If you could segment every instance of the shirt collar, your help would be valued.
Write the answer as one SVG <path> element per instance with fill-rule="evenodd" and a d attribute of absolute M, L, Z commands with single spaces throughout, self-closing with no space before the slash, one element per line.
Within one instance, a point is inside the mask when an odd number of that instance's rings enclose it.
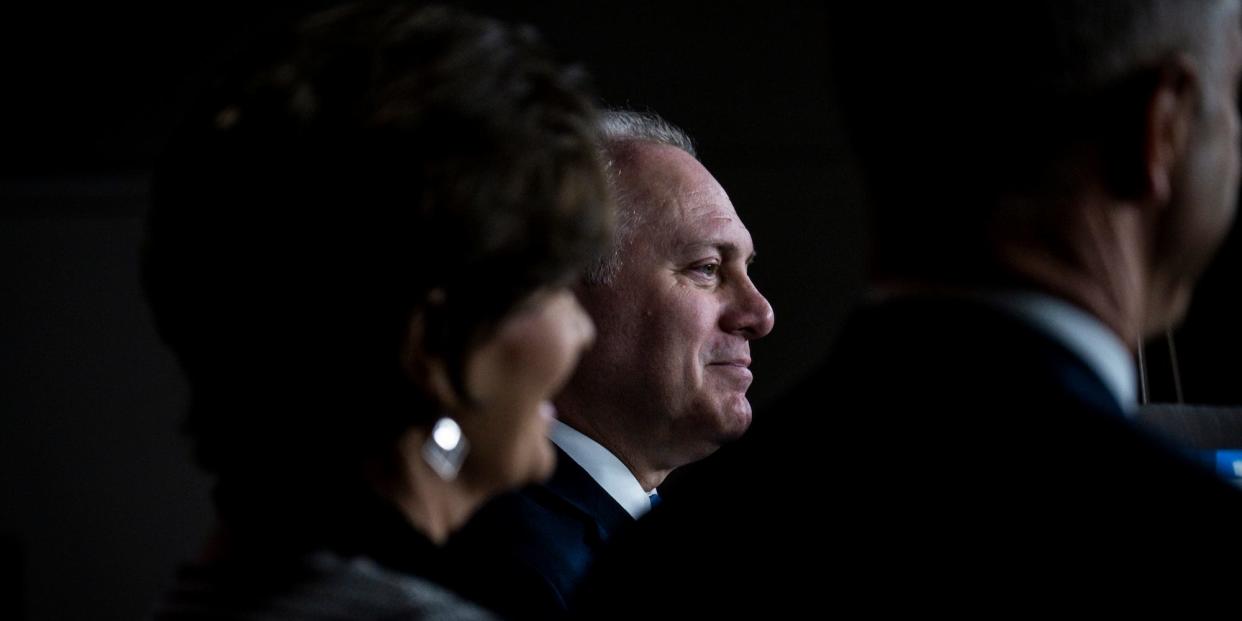
<path fill-rule="evenodd" d="M 591 478 L 598 484 L 636 520 L 651 509 L 651 501 L 648 494 L 625 464 L 606 448 L 591 438 L 559 420 L 553 420 L 550 432 L 550 440 L 586 471 Z"/>
<path fill-rule="evenodd" d="M 1119 337 L 1095 317 L 1070 303 L 1050 295 L 1033 292 L 1022 291 L 987 294 L 982 295 L 983 300 L 1025 321 L 1059 342 L 1082 359 L 1100 378 L 1126 413 L 1131 416 L 1137 409 L 1137 380 L 1130 351 Z"/>

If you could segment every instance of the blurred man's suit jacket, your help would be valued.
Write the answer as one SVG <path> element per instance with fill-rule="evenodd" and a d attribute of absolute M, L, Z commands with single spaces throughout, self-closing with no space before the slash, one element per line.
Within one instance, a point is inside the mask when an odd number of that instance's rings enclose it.
<path fill-rule="evenodd" d="M 827 601 L 856 601 L 874 612 L 910 606 L 956 609 L 983 607 L 997 595 L 1007 602 L 1056 606 L 1082 595 L 1105 602 L 1120 587 L 1131 601 L 1179 587 L 1205 593 L 1242 573 L 1242 493 L 1133 423 L 1101 377 L 1077 355 L 1030 323 L 985 304 L 957 299 L 912 298 L 869 305 L 854 313 L 829 359 L 784 400 L 756 416 L 755 430 L 711 472 L 644 518 L 603 557 L 582 590 L 582 618 L 619 618 L 639 613 L 620 596 L 641 586 L 649 599 L 667 600 L 666 613 L 792 614 Z"/>

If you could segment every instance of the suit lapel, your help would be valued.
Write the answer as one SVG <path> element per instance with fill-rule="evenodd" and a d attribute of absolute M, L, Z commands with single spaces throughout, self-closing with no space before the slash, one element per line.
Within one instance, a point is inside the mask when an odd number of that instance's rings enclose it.
<path fill-rule="evenodd" d="M 599 544 L 608 540 L 618 529 L 634 521 L 627 511 L 618 503 L 576 462 L 558 447 L 556 451 L 558 460 L 556 469 L 551 479 L 541 487 L 571 510 L 581 515 L 593 527 L 587 530 L 597 539 L 593 543 Z"/>

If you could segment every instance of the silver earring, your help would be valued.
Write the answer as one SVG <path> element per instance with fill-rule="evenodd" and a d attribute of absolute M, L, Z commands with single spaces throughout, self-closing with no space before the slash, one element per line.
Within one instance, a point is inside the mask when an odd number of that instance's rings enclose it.
<path fill-rule="evenodd" d="M 429 436 L 422 446 L 422 456 L 425 462 L 445 481 L 451 481 L 455 479 L 460 469 L 468 451 L 469 443 L 464 436 L 460 427 L 453 419 L 447 416 L 443 416 L 434 423 Z"/>

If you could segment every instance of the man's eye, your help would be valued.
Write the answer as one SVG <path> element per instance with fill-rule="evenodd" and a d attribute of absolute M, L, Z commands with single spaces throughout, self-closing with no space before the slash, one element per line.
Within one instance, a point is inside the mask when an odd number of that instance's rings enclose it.
<path fill-rule="evenodd" d="M 707 263 L 695 267 L 693 270 L 698 273 L 710 277 L 716 277 L 720 267 L 718 263 Z"/>

